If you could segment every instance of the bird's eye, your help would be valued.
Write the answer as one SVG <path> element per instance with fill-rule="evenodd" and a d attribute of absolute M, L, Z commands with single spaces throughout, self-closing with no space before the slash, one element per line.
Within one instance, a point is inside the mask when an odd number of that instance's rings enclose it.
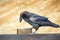
<path fill-rule="evenodd" d="M 26 17 L 25 13 L 24 15 L 21 16 Z"/>

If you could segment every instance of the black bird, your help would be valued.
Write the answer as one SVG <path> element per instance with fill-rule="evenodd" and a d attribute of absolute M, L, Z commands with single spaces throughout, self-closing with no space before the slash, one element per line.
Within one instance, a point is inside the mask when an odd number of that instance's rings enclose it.
<path fill-rule="evenodd" d="M 38 14 L 31 13 L 27 11 L 23 11 L 20 15 L 20 19 L 19 19 L 21 23 L 22 19 L 23 19 L 28 23 L 33 26 L 34 29 L 35 27 L 36 31 L 37 31 L 39 27 L 44 26 L 49 26 L 57 28 L 60 27 L 60 26 L 50 21 L 49 21 L 47 17 L 36 15 Z"/>

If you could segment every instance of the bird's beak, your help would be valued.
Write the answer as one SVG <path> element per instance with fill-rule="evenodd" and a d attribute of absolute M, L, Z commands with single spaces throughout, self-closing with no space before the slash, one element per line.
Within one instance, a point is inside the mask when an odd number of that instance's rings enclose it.
<path fill-rule="evenodd" d="M 20 15 L 19 21 L 21 22 L 22 21 L 22 17 Z"/>

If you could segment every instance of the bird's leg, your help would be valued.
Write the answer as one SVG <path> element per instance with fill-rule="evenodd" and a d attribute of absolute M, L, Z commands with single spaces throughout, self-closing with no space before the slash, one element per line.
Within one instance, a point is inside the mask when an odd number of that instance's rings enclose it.
<path fill-rule="evenodd" d="M 35 34 L 36 31 L 35 31 L 30 34 Z M 31 31 L 33 28 L 32 26 Z"/>
<path fill-rule="evenodd" d="M 36 31 L 35 31 L 31 34 L 35 34 Z"/>
<path fill-rule="evenodd" d="M 37 30 L 32 33 L 35 34 L 35 33 L 38 29 L 38 27 L 34 29 Z"/>

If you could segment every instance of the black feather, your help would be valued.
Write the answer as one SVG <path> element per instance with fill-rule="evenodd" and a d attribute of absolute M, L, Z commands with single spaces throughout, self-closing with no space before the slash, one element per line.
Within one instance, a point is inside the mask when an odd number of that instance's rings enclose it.
<path fill-rule="evenodd" d="M 38 14 L 31 13 L 27 11 L 25 11 L 21 13 L 20 16 L 20 17 L 26 21 L 28 23 L 33 26 L 33 29 L 34 27 L 37 31 L 39 27 L 42 26 L 49 26 L 57 28 L 60 27 L 60 26 L 50 21 L 49 21 L 47 17 L 36 15 Z"/>

